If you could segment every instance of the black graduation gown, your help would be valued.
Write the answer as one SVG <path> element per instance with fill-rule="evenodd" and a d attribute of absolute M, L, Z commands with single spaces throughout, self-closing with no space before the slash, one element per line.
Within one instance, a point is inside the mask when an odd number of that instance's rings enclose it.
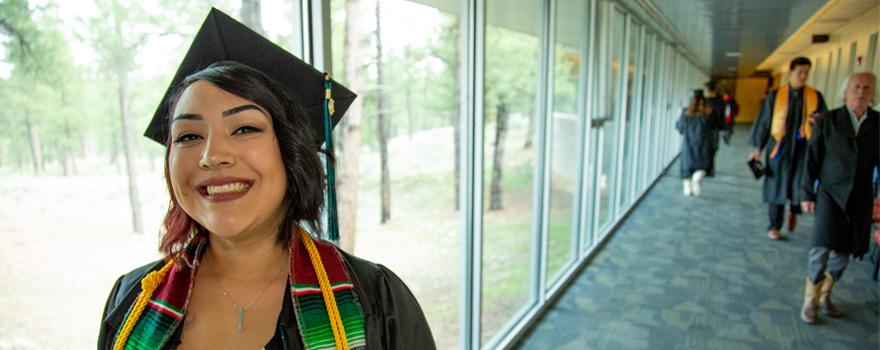
<path fill-rule="evenodd" d="M 802 90 L 789 89 L 788 116 L 786 120 L 786 134 L 780 147 L 780 156 L 776 159 L 770 159 L 770 154 L 776 143 L 771 134 L 771 124 L 774 105 L 777 91 L 769 93 L 762 104 L 759 114 L 753 125 L 748 142 L 755 148 L 764 150 L 764 163 L 768 172 L 764 178 L 762 197 L 763 202 L 776 205 L 782 205 L 789 201 L 800 204 L 801 198 L 801 193 L 798 189 L 803 182 L 803 163 L 807 145 L 807 139 L 797 140 L 797 136 L 803 114 L 803 106 L 804 100 Z M 826 112 L 827 108 L 822 94 L 817 91 L 818 97 L 818 112 Z"/>
<path fill-rule="evenodd" d="M 683 113 L 676 123 L 676 128 L 682 136 L 681 152 L 679 161 L 680 167 L 680 175 L 682 179 L 689 178 L 695 171 L 700 170 L 708 171 L 711 164 L 714 153 L 714 149 L 712 133 L 717 121 L 712 115 L 706 115 L 688 116 Z"/>
<path fill-rule="evenodd" d="M 711 128 L 709 132 L 710 143 L 712 146 L 711 153 L 707 170 L 707 176 L 713 176 L 715 167 L 714 165 L 715 161 L 715 156 L 720 146 L 720 132 L 724 127 L 724 102 L 722 98 L 716 96 L 706 98 L 706 104 L 713 110 L 711 115 L 712 121 Z"/>
<path fill-rule="evenodd" d="M 870 108 L 856 136 L 846 106 L 823 114 L 816 123 L 807 153 L 803 189 L 804 199 L 816 201 L 816 209 L 812 244 L 859 257 L 868 251 L 873 199 L 873 172 L 880 162 L 880 114 Z M 819 180 L 818 190 L 814 192 L 815 180 Z"/>
<path fill-rule="evenodd" d="M 383 266 L 352 256 L 340 250 L 344 262 L 348 268 L 358 297 L 365 315 L 366 340 L 368 349 L 436 349 L 430 328 L 416 299 L 404 283 L 392 272 Z M 112 349 L 115 334 L 121 325 L 128 310 L 140 291 L 140 280 L 149 272 L 161 269 L 165 262 L 161 260 L 136 269 L 118 279 L 106 303 L 97 345 L 98 350 Z M 289 290 L 285 297 L 274 336 L 265 347 L 266 350 L 294 350 L 303 348 Z M 177 331 L 166 344 L 165 349 L 174 349 L 180 342 L 182 326 Z"/>

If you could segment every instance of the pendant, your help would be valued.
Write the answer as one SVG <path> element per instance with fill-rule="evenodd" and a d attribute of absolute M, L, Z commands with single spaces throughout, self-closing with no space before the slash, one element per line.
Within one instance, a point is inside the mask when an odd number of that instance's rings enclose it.
<path fill-rule="evenodd" d="M 239 307 L 238 314 L 237 326 L 237 330 L 240 334 L 243 330 L 243 326 L 245 310 L 244 308 Z"/>

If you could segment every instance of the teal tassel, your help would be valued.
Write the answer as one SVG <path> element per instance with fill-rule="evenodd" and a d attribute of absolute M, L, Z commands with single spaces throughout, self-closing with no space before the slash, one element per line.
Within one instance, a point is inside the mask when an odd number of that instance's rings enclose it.
<path fill-rule="evenodd" d="M 330 111 L 332 100 L 330 92 L 332 89 L 332 84 L 329 75 L 325 74 L 325 87 L 324 112 L 325 146 L 325 150 L 328 157 L 325 159 L 326 169 L 326 173 L 328 180 L 328 240 L 338 243 L 339 237 L 338 219 L 337 210 L 335 183 L 335 174 L 329 156 L 333 155 L 333 150 L 332 131 L 333 127 L 332 122 L 332 112 Z"/>

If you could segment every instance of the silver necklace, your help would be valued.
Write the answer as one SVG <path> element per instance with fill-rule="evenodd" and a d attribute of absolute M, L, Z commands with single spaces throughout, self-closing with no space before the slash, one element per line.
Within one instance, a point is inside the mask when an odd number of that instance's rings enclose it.
<path fill-rule="evenodd" d="M 263 293 L 278 277 L 285 266 L 283 266 L 279 269 L 271 280 L 263 286 L 257 294 L 244 306 L 240 306 L 229 294 L 225 288 L 221 285 L 214 272 L 213 267 L 209 264 L 208 268 L 211 276 L 214 281 L 220 289 L 223 295 L 232 302 L 233 306 L 237 311 L 237 330 L 240 334 L 244 329 L 244 319 L 245 313 L 258 299 Z"/>

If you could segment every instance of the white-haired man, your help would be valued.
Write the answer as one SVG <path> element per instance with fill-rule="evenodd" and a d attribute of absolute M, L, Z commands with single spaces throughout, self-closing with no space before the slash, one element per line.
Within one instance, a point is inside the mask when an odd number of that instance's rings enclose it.
<path fill-rule="evenodd" d="M 851 75 L 845 85 L 845 106 L 827 112 L 818 118 L 807 150 L 805 174 L 803 184 L 802 209 L 806 212 L 815 212 L 812 243 L 809 253 L 806 282 L 805 300 L 800 315 L 803 321 L 811 324 L 816 322 L 817 307 L 827 315 L 835 318 L 842 315 L 831 302 L 830 295 L 835 282 L 839 280 L 848 263 L 850 254 L 859 258 L 868 251 L 874 197 L 872 189 L 874 170 L 880 163 L 880 114 L 869 107 L 875 96 L 876 76 L 872 73 L 864 72 Z"/>

